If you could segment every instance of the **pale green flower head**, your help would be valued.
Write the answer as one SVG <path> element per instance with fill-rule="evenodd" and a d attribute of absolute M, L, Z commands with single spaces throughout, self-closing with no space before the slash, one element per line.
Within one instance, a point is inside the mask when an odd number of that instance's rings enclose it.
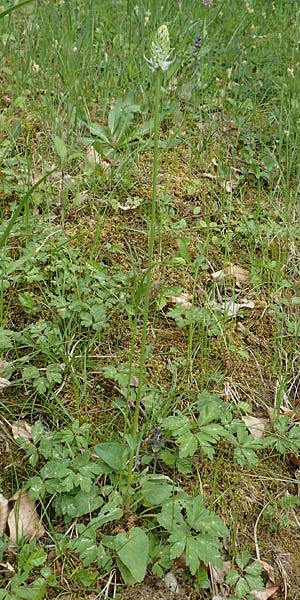
<path fill-rule="evenodd" d="M 145 58 L 150 68 L 153 72 L 157 69 L 161 68 L 162 71 L 166 71 L 174 59 L 170 61 L 170 55 L 172 51 L 170 46 L 170 42 L 168 28 L 166 25 L 162 25 L 157 31 L 153 39 L 151 46 L 151 53 L 150 58 Z"/>

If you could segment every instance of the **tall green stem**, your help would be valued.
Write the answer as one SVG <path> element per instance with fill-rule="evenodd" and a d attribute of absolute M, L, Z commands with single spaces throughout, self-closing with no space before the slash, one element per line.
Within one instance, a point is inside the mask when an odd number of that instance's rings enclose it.
<path fill-rule="evenodd" d="M 154 139 L 153 162 L 152 191 L 151 214 L 151 219 L 148 238 L 148 255 L 147 268 L 145 282 L 143 317 L 138 378 L 138 385 L 136 395 L 136 401 L 131 434 L 131 445 L 128 468 L 128 474 L 127 481 L 129 490 L 132 482 L 132 478 L 137 440 L 138 425 L 145 369 L 149 310 L 154 248 L 156 227 L 157 182 L 159 155 L 158 150 L 160 119 L 160 101 L 161 79 L 161 69 L 156 69 L 155 74 L 156 78 L 154 110 Z"/>

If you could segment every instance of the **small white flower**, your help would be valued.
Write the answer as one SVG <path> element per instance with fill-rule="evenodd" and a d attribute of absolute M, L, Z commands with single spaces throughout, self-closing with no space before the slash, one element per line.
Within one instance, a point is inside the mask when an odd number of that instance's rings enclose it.
<path fill-rule="evenodd" d="M 167 71 L 168 67 L 173 63 L 174 59 L 170 60 L 170 57 L 172 50 L 170 46 L 169 34 L 168 29 L 166 25 L 162 25 L 158 30 L 153 39 L 151 46 L 151 53 L 150 58 L 144 57 L 150 68 L 152 72 L 159 68 L 163 71 Z"/>
<path fill-rule="evenodd" d="M 144 21 L 144 26 L 146 27 L 148 24 L 151 14 L 151 13 L 148 9 L 145 14 Z"/>
<path fill-rule="evenodd" d="M 31 68 L 32 68 L 32 72 L 34 73 L 38 73 L 40 69 L 40 67 L 36 62 L 32 61 Z"/>

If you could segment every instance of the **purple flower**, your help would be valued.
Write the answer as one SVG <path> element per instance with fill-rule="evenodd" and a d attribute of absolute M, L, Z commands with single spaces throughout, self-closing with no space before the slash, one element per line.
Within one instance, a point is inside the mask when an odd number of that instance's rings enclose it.
<path fill-rule="evenodd" d="M 199 35 L 197 35 L 194 41 L 194 53 L 198 51 L 200 49 L 202 42 L 202 37 Z"/>
<path fill-rule="evenodd" d="M 212 1 L 210 0 L 203 0 L 203 6 L 208 7 L 206 8 L 211 8 L 212 6 Z"/>
<path fill-rule="evenodd" d="M 202 43 L 202 36 L 198 35 L 197 35 L 194 41 L 193 46 L 193 64 L 194 72 L 195 74 L 198 70 L 200 65 L 200 61 L 198 56 Z"/>

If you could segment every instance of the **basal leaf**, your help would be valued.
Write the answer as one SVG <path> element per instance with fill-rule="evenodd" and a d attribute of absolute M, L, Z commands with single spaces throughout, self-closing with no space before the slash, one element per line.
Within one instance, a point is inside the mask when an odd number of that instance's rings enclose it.
<path fill-rule="evenodd" d="M 121 471 L 123 467 L 124 461 L 124 457 L 125 453 L 123 445 L 119 442 L 103 442 L 105 443 L 98 444 L 94 447 L 94 451 L 101 459 L 105 463 L 115 471 Z"/>
<path fill-rule="evenodd" d="M 128 535 L 123 534 L 119 534 L 118 538 L 119 546 L 117 550 L 117 554 L 121 562 L 129 572 L 129 577 L 126 575 L 124 569 L 122 573 L 125 583 L 134 583 L 143 581 L 145 577 L 148 562 L 149 548 L 149 541 L 145 532 L 140 528 L 131 528 Z M 128 581 L 129 578 L 132 581 Z"/>
<path fill-rule="evenodd" d="M 161 505 L 165 502 L 170 498 L 173 491 L 173 484 L 172 480 L 168 477 L 163 475 L 150 475 L 142 477 L 140 482 L 141 486 L 141 490 L 143 495 L 144 501 L 150 506 L 156 506 Z"/>
<path fill-rule="evenodd" d="M 58 136 L 55 136 L 54 141 L 54 146 L 57 153 L 62 162 L 63 161 L 67 158 L 68 151 L 67 153 L 67 148 L 63 139 Z"/>

